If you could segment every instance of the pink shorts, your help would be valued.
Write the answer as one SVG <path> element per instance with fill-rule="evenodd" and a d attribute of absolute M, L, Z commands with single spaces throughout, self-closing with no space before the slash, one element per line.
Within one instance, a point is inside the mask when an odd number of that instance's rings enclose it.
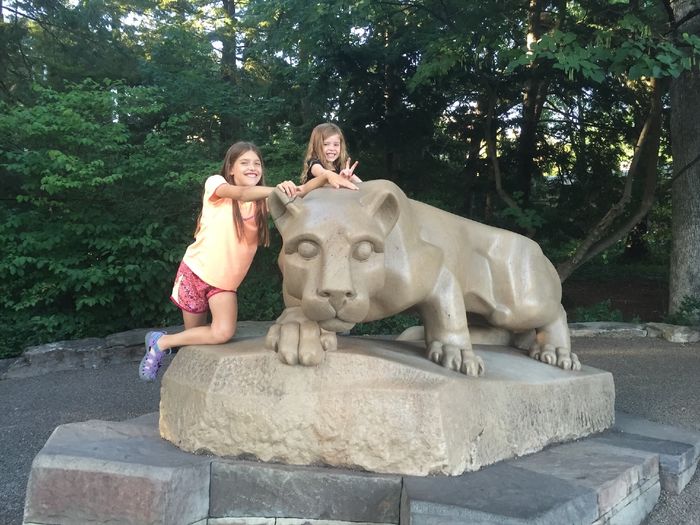
<path fill-rule="evenodd" d="M 211 285 L 205 282 L 200 278 L 182 261 L 177 272 L 173 289 L 170 298 L 173 303 L 181 309 L 187 312 L 195 314 L 205 313 L 209 310 L 208 301 L 211 297 L 221 292 L 226 292 L 229 290 L 224 290 Z"/>

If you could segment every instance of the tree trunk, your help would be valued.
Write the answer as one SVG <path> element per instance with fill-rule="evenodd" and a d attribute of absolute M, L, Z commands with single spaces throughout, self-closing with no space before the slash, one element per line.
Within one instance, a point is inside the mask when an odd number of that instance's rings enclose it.
<path fill-rule="evenodd" d="M 476 200 L 476 195 L 479 191 L 477 182 L 480 174 L 481 152 L 482 144 L 484 140 L 484 107 L 488 104 L 483 100 L 483 96 L 478 98 L 473 121 L 470 127 L 468 136 L 467 157 L 464 168 L 465 176 L 467 180 L 463 203 L 463 209 L 468 217 L 474 217 L 477 215 L 476 210 L 477 205 Z"/>
<path fill-rule="evenodd" d="M 523 96 L 522 113 L 517 154 L 517 166 L 513 184 L 512 191 L 520 193 L 522 197 L 521 203 L 524 207 L 528 206 L 533 175 L 536 167 L 534 160 L 537 150 L 537 129 L 544 103 L 546 99 L 549 84 L 540 71 L 540 65 L 536 60 L 532 65 L 529 72 L 530 76 L 526 83 Z M 527 44 L 528 48 L 542 37 L 541 17 L 544 3 L 540 0 L 529 0 Z"/>
<path fill-rule="evenodd" d="M 239 78 L 237 66 L 237 30 L 236 25 L 237 21 L 236 4 L 236 0 L 223 0 L 222 5 L 227 16 L 228 22 L 221 30 L 222 51 L 221 68 L 221 72 L 222 78 L 230 84 L 232 90 L 239 90 Z M 227 111 L 220 116 L 221 120 L 220 138 L 225 149 L 231 142 L 242 139 L 242 124 L 234 109 Z"/>
<path fill-rule="evenodd" d="M 542 61 L 536 59 L 530 67 L 529 76 L 525 84 L 522 103 L 522 115 L 520 121 L 520 133 L 516 161 L 516 171 L 513 180 L 512 191 L 522 194 L 521 204 L 524 209 L 529 205 L 533 176 L 537 174 L 538 167 L 534 159 L 538 152 L 538 127 L 543 109 L 547 98 L 550 82 L 542 70 Z M 548 2 L 541 0 L 528 0 L 528 7 L 527 48 L 529 52 L 533 44 L 540 40 L 545 33 L 559 28 L 566 15 L 566 2 L 562 0 L 555 0 Z"/>
<path fill-rule="evenodd" d="M 389 23 L 383 28 L 384 46 L 384 56 L 383 79 L 384 86 L 383 101 L 383 110 L 384 116 L 382 128 L 384 156 L 384 171 L 383 176 L 387 179 L 398 183 L 396 146 L 399 141 L 394 119 L 400 111 L 400 102 L 396 86 L 397 73 L 394 65 L 391 48 L 391 42 L 394 37 L 394 28 Z"/>
<path fill-rule="evenodd" d="M 685 296 L 700 299 L 700 163 L 698 159 L 700 152 L 700 134 L 697 129 L 700 118 L 700 71 L 696 64 L 691 71 L 686 71 L 673 81 L 671 89 L 671 129 L 674 172 L 677 176 L 672 187 L 672 249 L 670 265 L 670 286 L 669 309 L 671 313 L 676 312 Z M 700 0 L 679 0 L 671 2 L 675 21 L 681 20 L 692 11 L 700 9 Z M 700 35 L 700 17 L 696 14 L 678 27 L 678 32 Z"/>
<path fill-rule="evenodd" d="M 503 202 L 510 208 L 511 208 L 522 214 L 522 208 L 503 186 L 503 179 L 497 151 L 497 132 L 495 119 L 496 95 L 495 91 L 490 90 L 487 117 L 485 121 L 485 139 L 487 147 L 487 152 L 492 164 L 492 169 L 496 192 Z M 532 238 L 535 232 L 534 228 L 530 227 L 526 227 L 523 233 L 528 237 Z"/>

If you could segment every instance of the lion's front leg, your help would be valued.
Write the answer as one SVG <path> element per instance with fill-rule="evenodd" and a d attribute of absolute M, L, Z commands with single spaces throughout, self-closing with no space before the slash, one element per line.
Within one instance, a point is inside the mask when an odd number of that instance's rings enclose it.
<path fill-rule="evenodd" d="M 474 353 L 471 342 L 462 292 L 458 282 L 451 272 L 443 268 L 437 280 L 436 286 L 424 303 L 418 306 L 425 328 L 425 339 L 428 359 L 445 367 L 462 373 L 469 376 L 479 376 L 484 373 L 485 367 L 482 359 Z"/>
<path fill-rule="evenodd" d="M 529 356 L 544 363 L 559 367 L 565 370 L 581 370 L 581 365 L 578 358 L 575 353 L 571 352 L 570 337 L 566 318 L 566 314 L 562 306 L 556 319 L 550 323 L 542 327 L 536 329 L 536 337 L 529 349 Z"/>
<path fill-rule="evenodd" d="M 265 348 L 276 351 L 284 364 L 314 366 L 319 364 L 324 360 L 325 351 L 331 351 L 337 349 L 337 338 L 335 333 L 324 330 L 314 321 L 308 319 L 303 313 L 300 306 L 288 307 L 270 328 L 266 337 Z"/>

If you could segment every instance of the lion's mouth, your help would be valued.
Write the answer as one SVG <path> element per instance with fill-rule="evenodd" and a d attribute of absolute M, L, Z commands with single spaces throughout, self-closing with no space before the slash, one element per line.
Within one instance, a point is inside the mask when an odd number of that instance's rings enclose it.
<path fill-rule="evenodd" d="M 322 321 L 318 321 L 319 326 L 325 330 L 333 332 L 346 332 L 350 330 L 354 327 L 356 323 L 349 322 L 336 318 L 324 320 Z"/>
<path fill-rule="evenodd" d="M 355 325 L 355 324 L 365 318 L 360 304 L 345 305 L 340 311 L 337 309 L 326 300 L 302 300 L 302 308 L 303 312 L 307 318 L 316 322 L 322 329 L 333 332 L 340 333 L 350 331 Z"/>

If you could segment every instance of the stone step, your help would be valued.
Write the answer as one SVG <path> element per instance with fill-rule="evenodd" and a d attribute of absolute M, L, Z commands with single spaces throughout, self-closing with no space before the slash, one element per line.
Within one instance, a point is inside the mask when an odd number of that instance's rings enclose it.
<path fill-rule="evenodd" d="M 299 467 L 189 454 L 163 441 L 158 434 L 158 414 L 154 414 L 123 422 L 90 421 L 59 426 L 34 460 L 27 491 L 24 525 L 42 524 L 107 523 L 141 524 L 145 522 L 172 525 L 335 525 L 351 523 L 379 524 L 444 525 L 467 523 L 512 524 L 639 524 L 658 500 L 660 490 L 681 491 L 697 465 L 700 434 L 618 413 L 614 429 L 590 438 L 551 447 L 532 455 L 509 460 L 460 476 L 421 477 L 377 474 L 322 467 Z"/>
<path fill-rule="evenodd" d="M 635 449 L 657 453 L 660 459 L 660 478 L 662 490 L 674 494 L 679 494 L 691 480 L 696 470 L 700 456 L 700 433 L 668 425 L 651 422 L 625 413 L 617 412 L 615 424 L 613 430 L 617 432 L 602 436 L 609 444 L 630 449 Z"/>
<path fill-rule="evenodd" d="M 623 523 L 640 523 L 655 505 L 660 493 L 657 454 L 621 449 L 586 439 L 578 442 L 552 447 L 533 455 L 501 463 L 454 479 L 442 478 L 404 478 L 404 494 L 402 516 L 410 515 L 411 525 L 443 525 L 463 523 L 496 523 L 505 525 L 538 524 L 590 524 L 600 520 L 605 524 L 624 510 L 626 518 Z"/>

